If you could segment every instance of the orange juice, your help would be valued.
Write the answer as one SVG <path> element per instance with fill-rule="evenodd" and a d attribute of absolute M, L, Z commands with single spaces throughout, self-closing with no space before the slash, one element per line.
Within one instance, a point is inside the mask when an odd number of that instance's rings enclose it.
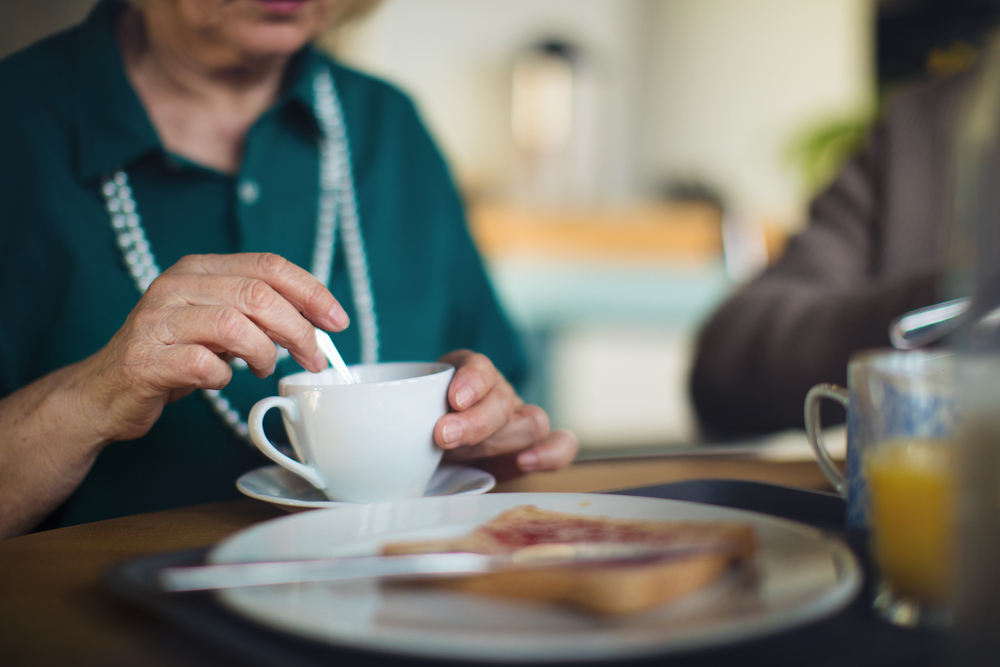
<path fill-rule="evenodd" d="M 896 595 L 931 601 L 942 601 L 947 597 L 950 585 L 954 538 L 955 484 L 951 445 L 941 441 L 909 440 L 881 444 L 873 448 L 866 457 L 866 473 L 871 509 L 870 521 L 876 561 L 882 574 Z"/>

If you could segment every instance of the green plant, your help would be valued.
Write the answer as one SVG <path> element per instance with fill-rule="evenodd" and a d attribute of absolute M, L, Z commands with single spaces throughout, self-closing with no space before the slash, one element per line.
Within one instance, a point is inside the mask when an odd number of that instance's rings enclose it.
<path fill-rule="evenodd" d="M 840 118 L 816 125 L 804 131 L 791 141 L 787 154 L 788 160 L 799 173 L 803 184 L 810 196 L 818 192 L 831 181 L 847 159 L 862 148 L 872 121 L 872 115 L 865 113 L 852 118 Z"/>

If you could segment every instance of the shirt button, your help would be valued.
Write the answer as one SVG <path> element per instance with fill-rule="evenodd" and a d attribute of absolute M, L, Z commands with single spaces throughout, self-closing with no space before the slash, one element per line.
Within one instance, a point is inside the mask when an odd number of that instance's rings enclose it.
<path fill-rule="evenodd" d="M 260 193 L 260 187 L 256 181 L 247 179 L 243 181 L 238 188 L 238 197 L 245 205 L 252 205 L 259 199 Z"/>

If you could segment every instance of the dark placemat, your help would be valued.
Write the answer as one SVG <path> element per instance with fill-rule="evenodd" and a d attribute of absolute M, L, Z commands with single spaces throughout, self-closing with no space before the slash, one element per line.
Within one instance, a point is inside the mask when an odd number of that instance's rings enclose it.
<path fill-rule="evenodd" d="M 788 486 L 752 481 L 724 479 L 698 479 L 665 484 L 613 491 L 613 495 L 627 495 L 697 502 L 762 513 L 806 523 L 839 534 L 843 532 L 846 503 L 838 494 L 814 491 Z"/>
<path fill-rule="evenodd" d="M 154 572 L 165 566 L 198 564 L 204 561 L 207 549 L 149 555 L 115 565 L 105 572 L 104 582 L 111 591 L 128 602 L 196 636 L 236 664 L 259 665 L 263 667 L 317 667 L 321 665 L 386 667 L 403 665 L 466 664 L 454 661 L 418 659 L 332 646 L 269 629 L 230 612 L 209 593 L 163 594 L 154 585 Z M 712 665 L 759 665 L 768 667 L 942 665 L 948 649 L 942 637 L 929 633 L 897 628 L 878 621 L 870 611 L 871 595 L 866 582 L 865 591 L 849 607 L 826 619 L 793 630 L 727 647 L 676 655 L 614 661 L 634 666 L 705 667 Z M 849 543 L 867 570 L 867 556 L 863 536 L 846 534 L 842 529 L 844 502 L 836 495 L 768 484 L 735 480 L 694 480 L 614 492 L 618 494 L 695 501 L 765 513 L 804 522 L 836 533 Z"/>

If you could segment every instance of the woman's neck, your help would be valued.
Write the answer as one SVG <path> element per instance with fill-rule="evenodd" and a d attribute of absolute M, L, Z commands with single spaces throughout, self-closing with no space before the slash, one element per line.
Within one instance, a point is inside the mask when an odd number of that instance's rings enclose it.
<path fill-rule="evenodd" d="M 144 14 L 130 7 L 122 16 L 118 31 L 127 75 L 145 108 L 166 150 L 208 167 L 227 173 L 238 172 L 242 160 L 246 134 L 252 125 L 277 100 L 288 57 L 255 59 L 187 33 L 168 15 L 156 15 L 153 9 Z"/>

